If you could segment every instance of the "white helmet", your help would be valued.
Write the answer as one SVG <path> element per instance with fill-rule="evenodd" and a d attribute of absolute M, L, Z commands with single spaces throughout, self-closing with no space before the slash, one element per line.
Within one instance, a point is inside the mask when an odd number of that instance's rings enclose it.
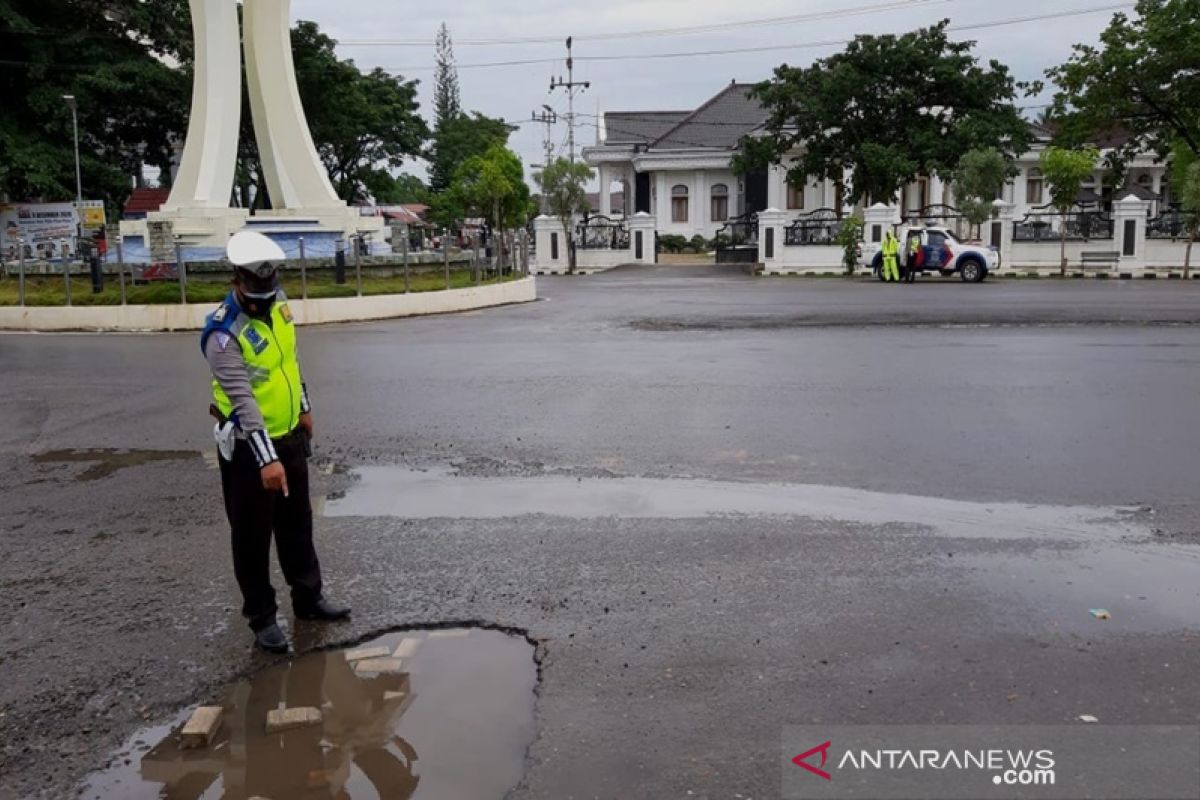
<path fill-rule="evenodd" d="M 279 245 L 261 233 L 250 231 L 241 231 L 232 236 L 227 247 L 227 258 L 233 265 L 243 285 L 243 291 L 249 298 L 264 299 L 275 294 L 277 283 L 277 271 L 287 257 Z"/>

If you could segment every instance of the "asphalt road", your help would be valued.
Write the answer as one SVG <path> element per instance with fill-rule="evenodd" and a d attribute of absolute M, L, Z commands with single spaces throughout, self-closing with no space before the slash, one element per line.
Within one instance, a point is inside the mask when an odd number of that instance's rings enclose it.
<path fill-rule="evenodd" d="M 351 624 L 296 633 L 301 650 L 357 639 L 399 626 L 472 621 L 516 629 L 542 640 L 537 733 L 516 798 L 778 796 L 782 726 L 815 723 L 1071 723 L 1088 713 L 1107 723 L 1200 723 L 1200 514 L 1194 504 L 1200 381 L 1200 285 L 1171 282 L 932 282 L 911 286 L 805 279 L 757 279 L 713 267 L 663 267 L 539 280 L 541 302 L 456 316 L 303 330 L 300 347 L 317 412 L 319 487 L 340 496 L 317 526 L 329 590 L 356 608 Z M 164 720 L 269 661 L 250 651 L 233 581 L 210 442 L 206 373 L 194 336 L 0 336 L 0 598 L 0 797 L 62 797 L 136 728 Z M 356 511 L 355 467 L 384 465 L 437 470 L 441 480 L 562 481 L 603 489 L 612 478 L 640 477 L 630 503 L 682 496 L 711 480 L 791 505 L 786 513 L 645 514 L 616 495 L 611 513 L 537 513 L 536 492 L 510 515 L 469 507 L 433 519 L 403 506 Z M 75 457 L 58 451 L 110 448 L 132 453 Z M 1106 623 L 1088 614 L 1098 606 L 1113 612 Z"/>

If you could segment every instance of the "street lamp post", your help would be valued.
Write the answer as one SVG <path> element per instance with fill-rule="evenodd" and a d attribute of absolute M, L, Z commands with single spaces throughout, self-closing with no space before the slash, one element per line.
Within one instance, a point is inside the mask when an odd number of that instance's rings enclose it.
<path fill-rule="evenodd" d="M 82 192 L 79 128 L 78 123 L 77 102 L 74 95 L 63 95 L 62 98 L 70 108 L 72 113 L 77 194 L 76 195 L 77 225 L 77 232 L 76 249 L 79 249 L 79 241 L 82 237 L 82 220 L 81 216 L 83 199 Z"/>

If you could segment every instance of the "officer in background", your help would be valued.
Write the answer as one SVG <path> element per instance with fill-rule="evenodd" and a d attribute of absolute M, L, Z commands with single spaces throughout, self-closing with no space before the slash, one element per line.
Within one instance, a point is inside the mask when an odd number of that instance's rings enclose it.
<path fill-rule="evenodd" d="M 278 287 L 278 267 L 286 257 L 280 247 L 262 234 L 242 231 L 231 238 L 226 255 L 234 267 L 233 289 L 207 321 L 200 343 L 213 375 L 213 414 L 218 420 L 216 432 L 224 500 L 231 531 L 234 571 L 244 599 L 243 610 L 259 648 L 269 652 L 287 652 L 289 643 L 277 623 L 275 593 L 270 581 L 270 546 L 273 533 L 281 568 L 290 589 L 296 619 L 330 621 L 348 618 L 351 609 L 335 605 L 323 597 L 321 571 L 312 538 L 313 529 L 307 462 L 313 428 L 311 407 L 298 362 L 295 325 L 283 292 Z"/>
<path fill-rule="evenodd" d="M 893 231 L 889 228 L 885 233 L 882 243 L 882 277 L 884 281 L 899 281 L 900 277 L 898 265 L 899 251 L 899 243 Z"/>
<path fill-rule="evenodd" d="M 909 232 L 908 236 L 905 269 L 905 276 L 906 282 L 911 283 L 915 282 L 915 277 L 921 265 L 921 234 L 915 230 Z"/>

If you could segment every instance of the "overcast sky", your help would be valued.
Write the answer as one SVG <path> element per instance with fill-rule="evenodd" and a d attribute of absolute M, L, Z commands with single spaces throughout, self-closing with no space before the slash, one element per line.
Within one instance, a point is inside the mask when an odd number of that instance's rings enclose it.
<path fill-rule="evenodd" d="M 755 4 L 712 0 L 600 0 L 590 3 L 566 0 L 449 0 L 439 3 L 386 0 L 293 0 L 293 18 L 316 21 L 325 32 L 341 42 L 338 53 L 365 68 L 380 66 L 420 80 L 422 113 L 432 114 L 433 41 L 441 21 L 447 23 L 454 39 L 464 108 L 523 124 L 509 142 L 526 164 L 542 162 L 544 126 L 528 123 L 530 113 L 546 103 L 563 113 L 566 109 L 565 91 L 548 92 L 551 76 L 565 75 L 565 36 L 575 35 L 576 80 L 590 80 L 593 86 L 577 99 L 577 140 L 582 146 L 596 141 L 595 115 L 602 111 L 692 109 L 733 80 L 753 82 L 764 79 L 781 63 L 803 65 L 841 49 L 840 45 L 802 46 L 806 43 L 842 40 L 859 33 L 899 33 L 948 17 L 956 27 L 1080 9 L 1108 8 L 1097 13 L 958 32 L 956 38 L 978 40 L 977 55 L 1006 62 L 1019 80 L 1041 78 L 1044 68 L 1065 61 L 1073 43 L 1095 43 L 1118 3 L 1102 0 L 883 0 L 759 0 Z M 719 26 L 794 15 L 827 13 L 883 6 L 890 9 L 800 22 L 725 28 L 703 33 L 590 40 L 589 35 L 708 25 Z M 767 46 L 786 48 L 771 51 L 672 59 L 586 61 L 588 56 L 639 55 Z M 468 44 L 469 40 L 543 37 L 554 37 L 554 42 L 482 46 Z M 554 63 L 470 68 L 472 64 L 527 59 L 556 59 Z M 354 40 L 407 40 L 428 44 L 375 46 L 353 45 Z M 566 125 L 555 127 L 556 142 L 565 151 Z M 404 170 L 424 174 L 419 166 Z"/>

